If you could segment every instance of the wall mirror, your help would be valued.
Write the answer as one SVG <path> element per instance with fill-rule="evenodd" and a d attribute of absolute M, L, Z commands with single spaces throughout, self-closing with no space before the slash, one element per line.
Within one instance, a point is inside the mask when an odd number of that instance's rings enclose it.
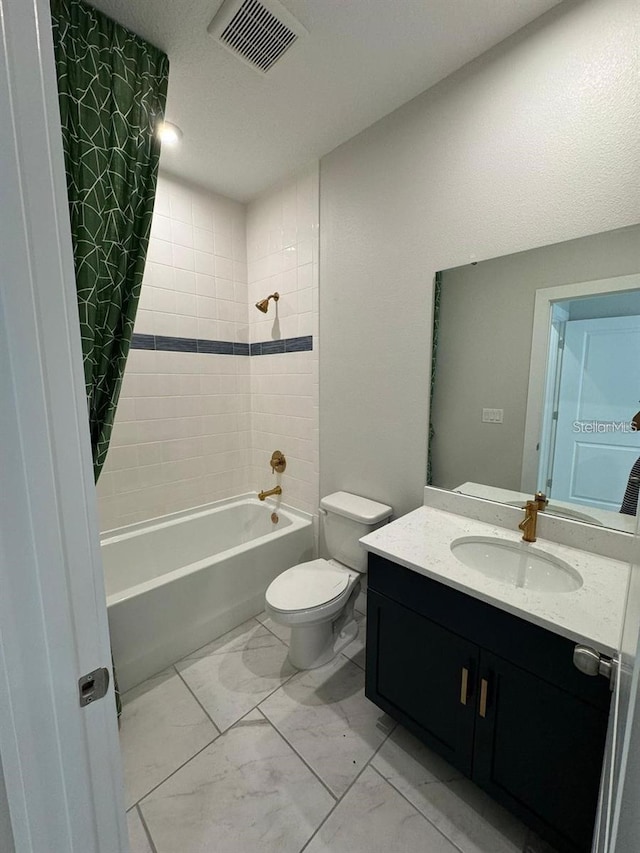
<path fill-rule="evenodd" d="M 634 533 L 640 475 L 640 434 L 631 423 L 640 406 L 640 225 L 442 271 L 437 275 L 434 320 L 434 358 L 430 434 L 429 485 L 521 507 L 538 489 L 549 497 L 548 512 L 580 521 Z M 620 512 L 627 493 L 626 512 Z"/>

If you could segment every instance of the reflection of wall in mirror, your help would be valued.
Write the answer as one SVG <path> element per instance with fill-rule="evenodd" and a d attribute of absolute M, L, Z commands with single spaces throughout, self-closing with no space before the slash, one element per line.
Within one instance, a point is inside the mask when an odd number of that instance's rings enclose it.
<path fill-rule="evenodd" d="M 433 484 L 450 490 L 468 480 L 519 491 L 520 483 L 531 349 L 531 337 L 536 289 L 558 285 L 631 274 L 640 271 L 640 226 L 634 226 L 445 271 L 443 277 L 438 356 L 432 418 L 435 431 L 433 446 Z M 504 408 L 504 422 L 500 424 L 481 423 L 482 408 Z"/>

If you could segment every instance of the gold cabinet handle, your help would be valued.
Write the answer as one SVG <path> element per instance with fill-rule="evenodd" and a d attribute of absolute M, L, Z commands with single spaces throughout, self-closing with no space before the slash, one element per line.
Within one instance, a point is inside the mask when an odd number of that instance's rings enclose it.
<path fill-rule="evenodd" d="M 481 679 L 480 702 L 479 714 L 482 719 L 486 717 L 487 704 L 488 688 L 488 680 L 484 678 Z"/>
<path fill-rule="evenodd" d="M 468 685 L 469 671 L 467 667 L 462 667 L 461 678 L 460 701 L 463 706 L 467 704 L 468 689 Z"/>

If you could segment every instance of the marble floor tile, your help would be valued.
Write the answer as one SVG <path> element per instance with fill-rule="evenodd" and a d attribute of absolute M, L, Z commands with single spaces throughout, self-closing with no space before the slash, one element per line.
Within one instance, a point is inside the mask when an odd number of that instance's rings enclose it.
<path fill-rule="evenodd" d="M 219 728 L 224 731 L 240 719 L 296 672 L 287 659 L 288 649 L 276 636 L 255 620 L 250 620 L 228 634 L 181 661 L 176 666 L 181 675 Z"/>
<path fill-rule="evenodd" d="M 464 853 L 521 853 L 527 833 L 526 827 L 452 767 L 402 728 L 398 727 L 373 759 L 372 764 L 388 782 L 399 791 L 448 838 Z"/>
<path fill-rule="evenodd" d="M 152 853 L 152 849 L 149 843 L 146 833 L 139 816 L 137 808 L 133 808 L 127 814 L 127 822 L 129 835 L 130 849 L 130 853 Z"/>
<path fill-rule="evenodd" d="M 197 756 L 144 800 L 141 809 L 158 853 L 267 853 L 298 853 L 336 802 L 294 752 L 258 711 L 253 711 Z"/>
<path fill-rule="evenodd" d="M 390 719 L 364 697 L 364 671 L 350 661 L 339 655 L 330 663 L 320 668 L 300 672 L 262 703 L 259 708 L 338 798 L 343 794 L 389 733 Z"/>
<path fill-rule="evenodd" d="M 289 644 L 291 630 L 290 628 L 274 622 L 264 611 L 255 618 L 266 627 L 288 646 Z"/>
<path fill-rule="evenodd" d="M 347 646 L 342 650 L 342 654 L 346 656 L 363 669 L 365 668 L 366 621 L 366 616 L 356 610 L 355 615 L 359 630 L 355 639 Z"/>
<path fill-rule="evenodd" d="M 409 803 L 371 767 L 367 767 L 305 849 L 305 853 L 395 853 L 460 853 L 453 845 Z"/>
<path fill-rule="evenodd" d="M 120 733 L 127 809 L 217 736 L 219 732 L 206 715 L 180 678 L 172 668 L 147 681 L 124 694 Z"/>

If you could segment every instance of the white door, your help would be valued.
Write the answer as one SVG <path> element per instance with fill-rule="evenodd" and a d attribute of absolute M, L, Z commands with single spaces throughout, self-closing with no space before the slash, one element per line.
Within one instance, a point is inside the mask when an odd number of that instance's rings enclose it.
<path fill-rule="evenodd" d="M 4 853 L 14 847 L 18 853 L 116 853 L 128 850 L 113 689 L 97 702 L 80 708 L 77 680 L 85 673 L 110 665 L 109 639 L 97 524 L 61 142 L 48 0 L 0 0 L 0 259 L 0 652 L 0 773 L 0 826 Z"/>
<path fill-rule="evenodd" d="M 628 430 L 629 421 L 640 408 L 640 316 L 571 321 L 566 322 L 552 470 L 549 494 L 556 499 L 619 512 L 631 467 L 640 455 L 640 434 Z"/>

